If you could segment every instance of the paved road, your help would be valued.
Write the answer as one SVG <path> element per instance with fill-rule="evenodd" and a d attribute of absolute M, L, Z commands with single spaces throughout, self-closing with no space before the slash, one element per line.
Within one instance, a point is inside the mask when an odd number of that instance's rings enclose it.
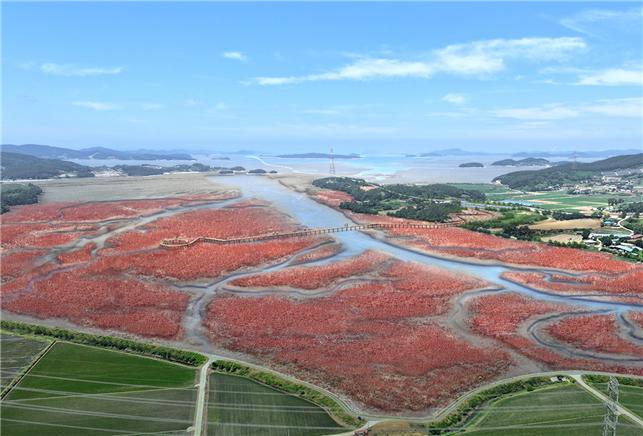
<path fill-rule="evenodd" d="M 618 227 L 623 229 L 623 230 L 627 231 L 630 236 L 634 234 L 634 231 L 625 227 L 624 227 L 622 223 L 628 219 L 627 217 L 618 221 L 617 225 Z"/>
<path fill-rule="evenodd" d="M 207 406 L 206 401 L 206 396 L 208 384 L 209 372 L 211 365 L 214 360 L 213 356 L 209 356 L 207 361 L 201 368 L 199 378 L 197 398 L 194 425 L 194 436 L 201 436 L 204 428 L 204 418 L 205 410 Z"/>
<path fill-rule="evenodd" d="M 604 395 L 604 394 L 588 384 L 584 382 L 581 375 L 577 374 L 570 375 L 575 379 L 579 386 L 580 386 L 589 392 L 594 396 L 605 402 L 609 401 L 608 397 Z M 631 412 L 623 407 L 618 403 L 616 404 L 619 414 L 624 415 L 629 419 L 638 425 L 643 428 L 643 420 L 637 415 Z"/>

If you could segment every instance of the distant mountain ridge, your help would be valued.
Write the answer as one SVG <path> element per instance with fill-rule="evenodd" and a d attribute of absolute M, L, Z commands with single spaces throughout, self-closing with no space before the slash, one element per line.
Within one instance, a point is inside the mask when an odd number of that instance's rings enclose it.
<path fill-rule="evenodd" d="M 511 154 L 514 157 L 531 157 L 548 158 L 555 157 L 599 158 L 601 157 L 606 158 L 615 156 L 636 154 L 642 151 L 639 149 L 616 149 L 612 150 L 606 149 L 608 150 L 586 151 L 577 152 L 573 151 L 549 152 L 520 152 Z"/>
<path fill-rule="evenodd" d="M 499 182 L 513 189 L 536 191 L 554 189 L 561 186 L 572 184 L 599 176 L 602 171 L 608 171 L 623 170 L 643 168 L 643 153 L 617 156 L 605 159 L 587 163 L 575 162 L 569 162 L 563 163 L 543 169 L 537 170 L 529 170 L 517 171 L 505 174 L 495 178 L 493 182 Z"/>
<path fill-rule="evenodd" d="M 44 179 L 64 176 L 73 177 L 95 177 L 91 168 L 86 166 L 71 162 L 55 159 L 45 159 L 29 155 L 3 151 L 0 152 L 1 168 L 2 166 L 1 176 L 3 180 L 10 179 Z"/>
<path fill-rule="evenodd" d="M 474 152 L 460 149 L 461 148 L 451 148 L 447 149 L 436 150 L 431 152 L 427 152 L 419 154 L 420 157 L 434 157 L 457 156 L 465 156 L 478 155 L 476 156 L 502 154 L 500 153 Z"/>
<path fill-rule="evenodd" d="M 406 157 L 437 157 L 460 156 L 480 156 L 509 155 L 515 158 L 547 158 L 564 157 L 571 158 L 575 157 L 580 158 L 606 158 L 614 156 L 635 154 L 640 152 L 640 149 L 610 149 L 591 151 L 583 151 L 577 152 L 568 150 L 557 152 L 535 151 L 524 151 L 515 153 L 498 151 L 476 151 L 466 150 L 459 148 L 447 148 L 416 154 L 407 154 Z"/>
<path fill-rule="evenodd" d="M 195 160 L 190 154 L 184 153 L 163 153 L 144 151 L 121 151 L 103 147 L 91 147 L 77 150 L 68 148 L 45 145 L 35 144 L 13 145 L 15 144 L 3 144 L 1 148 L 3 152 L 19 153 L 33 156 L 44 159 L 107 159 L 130 160 Z"/>

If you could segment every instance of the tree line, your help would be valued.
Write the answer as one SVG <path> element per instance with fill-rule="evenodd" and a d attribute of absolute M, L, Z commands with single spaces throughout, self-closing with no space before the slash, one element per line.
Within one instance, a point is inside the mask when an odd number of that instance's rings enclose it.
<path fill-rule="evenodd" d="M 7 331 L 27 335 L 40 336 L 82 344 L 115 349 L 132 353 L 150 356 L 195 367 L 203 364 L 207 361 L 206 357 L 198 353 L 190 351 L 176 349 L 159 345 L 149 344 L 116 337 L 96 335 L 63 329 L 2 320 L 0 323 L 0 328 Z"/>

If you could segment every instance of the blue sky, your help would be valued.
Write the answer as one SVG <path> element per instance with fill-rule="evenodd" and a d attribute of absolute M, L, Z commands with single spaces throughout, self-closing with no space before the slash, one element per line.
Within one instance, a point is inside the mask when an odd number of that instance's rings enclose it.
<path fill-rule="evenodd" d="M 640 3 L 551 3 L 312 3 L 86 3 L 4 3 L 2 13 L 3 143 L 39 143 L 74 147 L 101 146 L 124 148 L 230 150 L 237 149 L 323 151 L 333 144 L 338 151 L 414 152 L 455 146 L 475 150 L 574 150 L 641 147 L 643 78 L 642 35 L 643 15 Z"/>

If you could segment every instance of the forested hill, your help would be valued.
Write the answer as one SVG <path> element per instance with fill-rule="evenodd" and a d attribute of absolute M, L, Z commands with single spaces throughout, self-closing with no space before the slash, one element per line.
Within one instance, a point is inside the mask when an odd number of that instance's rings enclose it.
<path fill-rule="evenodd" d="M 546 159 L 540 158 L 534 158 L 530 157 L 523 159 L 518 160 L 510 159 L 505 159 L 493 162 L 491 165 L 494 166 L 546 166 L 551 163 Z"/>
<path fill-rule="evenodd" d="M 450 219 L 449 215 L 461 211 L 461 205 L 460 200 L 479 201 L 485 201 L 485 194 L 478 191 L 462 189 L 444 184 L 414 185 L 405 185 L 401 184 L 385 185 L 371 184 L 362 179 L 343 177 L 330 177 L 313 180 L 313 185 L 320 188 L 329 189 L 345 192 L 352 196 L 352 200 L 340 203 L 340 208 L 346 209 L 359 213 L 377 214 L 384 213 L 390 216 L 413 219 L 443 222 Z"/>
<path fill-rule="evenodd" d="M 43 159 L 33 156 L 23 154 L 8 152 L 0 152 L 1 174 L 2 179 L 42 179 L 58 177 L 67 175 L 74 177 L 93 177 L 94 175 L 89 167 L 75 163 L 56 159 Z"/>
<path fill-rule="evenodd" d="M 37 203 L 39 195 L 42 194 L 42 188 L 31 183 L 26 184 L 18 183 L 3 183 L 0 192 L 0 213 L 8 212 L 11 206 Z"/>
<path fill-rule="evenodd" d="M 529 190 L 534 191 L 553 189 L 562 186 L 575 183 L 597 177 L 604 171 L 611 171 L 633 169 L 643 167 L 643 153 L 638 154 L 617 156 L 601 160 L 588 163 L 567 163 L 539 170 L 527 171 L 519 171 L 513 172 L 496 177 L 493 181 L 497 181 L 513 189 Z"/>

